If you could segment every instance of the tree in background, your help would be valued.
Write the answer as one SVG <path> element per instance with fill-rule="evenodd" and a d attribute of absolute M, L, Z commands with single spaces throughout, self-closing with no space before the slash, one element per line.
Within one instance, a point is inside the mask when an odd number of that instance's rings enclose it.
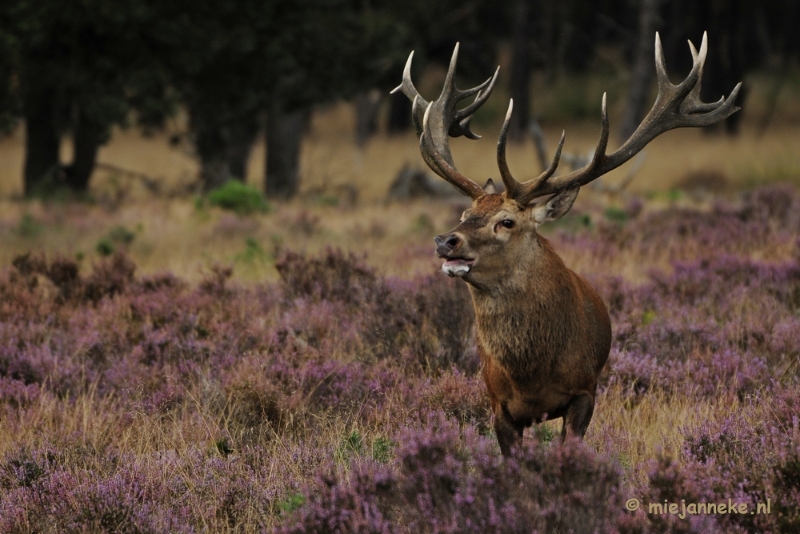
<path fill-rule="evenodd" d="M 95 0 L 68 2 L 57 0 L 10 0 L 0 12 L 0 45 L 3 49 L 0 97 L 6 124 L 16 115 L 23 117 L 26 125 L 24 174 L 25 194 L 46 193 L 54 187 L 65 186 L 75 191 L 85 191 L 95 164 L 98 148 L 108 141 L 113 125 L 128 125 L 133 110 L 139 111 L 140 122 L 156 121 L 166 112 L 169 105 L 162 79 L 164 74 L 153 67 L 150 54 L 140 39 L 140 29 L 149 23 L 150 11 L 136 0 L 122 0 L 111 3 Z M 73 159 L 69 164 L 61 163 L 59 156 L 62 135 L 71 132 L 74 143 Z"/>
<path fill-rule="evenodd" d="M 171 75 L 171 81 L 189 112 L 190 137 L 201 163 L 201 180 L 205 190 L 213 189 L 232 179 L 243 179 L 247 172 L 246 165 L 253 143 L 266 119 L 267 160 L 265 171 L 265 191 L 269 197 L 289 198 L 297 191 L 300 146 L 309 111 L 313 105 L 352 96 L 359 87 L 369 84 L 382 71 L 381 62 L 389 53 L 390 41 L 387 37 L 388 20 L 378 18 L 369 8 L 369 3 L 352 0 L 278 0 L 272 1 L 238 0 L 222 3 L 209 0 L 178 1 L 159 4 L 160 15 L 152 33 L 162 49 Z"/>
<path fill-rule="evenodd" d="M 353 96 L 361 87 L 370 87 L 390 65 L 384 59 L 391 56 L 392 38 L 389 19 L 382 12 L 373 10 L 367 2 L 352 0 L 284 0 L 272 20 L 272 29 L 266 48 L 266 68 L 259 79 L 268 96 L 266 148 L 265 189 L 267 196 L 277 198 L 289 198 L 297 192 L 300 144 L 310 110 L 314 104 Z"/>
<path fill-rule="evenodd" d="M 201 165 L 200 177 L 204 190 L 211 190 L 232 179 L 243 179 L 252 144 L 260 129 L 262 112 L 268 100 L 257 79 L 264 67 L 264 35 L 270 32 L 271 10 L 276 3 L 236 1 L 227 2 L 191 1 L 156 2 L 152 4 L 159 15 L 148 30 L 169 75 L 168 82 L 175 90 L 189 117 L 189 138 Z"/>

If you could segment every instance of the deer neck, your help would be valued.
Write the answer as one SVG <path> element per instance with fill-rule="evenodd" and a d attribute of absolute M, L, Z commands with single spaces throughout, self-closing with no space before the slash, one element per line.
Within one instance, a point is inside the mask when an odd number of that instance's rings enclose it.
<path fill-rule="evenodd" d="M 570 300 L 573 286 L 573 275 L 546 239 L 536 234 L 528 253 L 519 257 L 512 267 L 492 282 L 478 285 L 468 284 L 477 314 L 494 314 L 512 311 L 527 310 L 531 307 L 547 307 L 559 305 L 565 300 Z"/>
<path fill-rule="evenodd" d="M 574 325 L 574 320 L 569 311 L 575 309 L 576 298 L 574 281 L 570 272 L 546 241 L 541 237 L 537 246 L 541 247 L 528 264 L 519 265 L 512 274 L 490 290 L 474 286 L 470 287 L 475 312 L 478 342 L 484 352 L 508 367 L 524 373 L 528 373 L 551 365 L 554 355 L 560 353 L 562 347 L 567 343 Z M 548 345 L 541 344 L 541 339 L 548 339 Z"/>

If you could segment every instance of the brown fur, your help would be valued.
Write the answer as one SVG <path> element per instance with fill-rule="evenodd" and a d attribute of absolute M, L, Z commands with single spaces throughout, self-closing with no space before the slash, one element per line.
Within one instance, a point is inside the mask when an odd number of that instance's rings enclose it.
<path fill-rule="evenodd" d="M 472 208 L 466 211 L 461 223 L 452 231 L 437 237 L 438 251 L 441 256 L 475 259 L 472 269 L 462 277 L 469 284 L 477 321 L 477 341 L 501 450 L 507 456 L 513 445 L 521 439 L 524 428 L 544 419 L 564 418 L 562 437 L 570 435 L 583 436 L 591 419 L 598 377 L 608 357 L 611 339 L 610 321 L 603 301 L 586 281 L 567 268 L 548 241 L 535 232 L 545 208 L 520 205 L 502 195 L 488 194 L 475 200 Z M 514 228 L 506 229 L 501 223 L 505 219 L 514 220 Z"/>

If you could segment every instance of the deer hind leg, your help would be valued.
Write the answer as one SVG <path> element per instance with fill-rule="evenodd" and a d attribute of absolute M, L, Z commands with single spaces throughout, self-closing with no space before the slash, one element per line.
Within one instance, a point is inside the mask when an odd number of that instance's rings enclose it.
<path fill-rule="evenodd" d="M 515 422 L 504 405 L 497 403 L 497 409 L 494 410 L 495 415 L 494 426 L 501 452 L 504 457 L 510 456 L 512 448 L 520 442 L 523 436 L 524 426 Z"/>
<path fill-rule="evenodd" d="M 562 442 L 568 437 L 576 437 L 582 439 L 587 429 L 592 417 L 594 408 L 594 397 L 586 392 L 573 398 L 567 408 L 562 429 Z"/>

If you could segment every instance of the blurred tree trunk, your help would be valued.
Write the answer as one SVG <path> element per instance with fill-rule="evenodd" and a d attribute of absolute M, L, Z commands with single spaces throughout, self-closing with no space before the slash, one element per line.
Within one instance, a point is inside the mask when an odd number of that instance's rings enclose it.
<path fill-rule="evenodd" d="M 191 127 L 195 140 L 195 144 L 201 163 L 200 175 L 203 188 L 206 192 L 219 187 L 231 180 L 243 181 L 246 177 L 247 165 L 252 147 L 259 130 L 257 116 L 235 118 L 223 121 L 216 117 L 205 117 L 202 111 L 190 110 Z"/>
<path fill-rule="evenodd" d="M 514 109 L 510 129 L 510 139 L 519 143 L 524 137 L 530 114 L 531 89 L 530 84 L 532 70 L 531 45 L 533 38 L 533 17 L 535 9 L 535 0 L 517 0 L 515 8 L 515 18 L 512 39 L 512 52 L 510 82 L 510 90 L 511 96 L 514 101 Z"/>
<path fill-rule="evenodd" d="M 411 116 L 412 104 L 404 94 L 400 92 L 390 95 L 389 103 L 389 113 L 387 130 L 389 134 L 405 133 L 410 128 L 411 124 Z"/>
<path fill-rule="evenodd" d="M 43 193 L 45 188 L 54 186 L 59 172 L 59 156 L 60 138 L 56 122 L 56 90 L 50 87 L 43 87 L 33 83 L 28 83 L 23 99 L 23 110 L 26 126 L 24 174 L 24 194 L 28 196 L 37 193 Z"/>
<path fill-rule="evenodd" d="M 297 193 L 299 186 L 299 161 L 302 138 L 304 133 L 309 112 L 305 110 L 286 111 L 282 109 L 281 104 L 273 101 L 270 105 L 267 119 L 266 138 L 267 148 L 265 182 L 265 192 L 268 198 L 281 199 L 289 199 Z"/>
<path fill-rule="evenodd" d="M 247 167 L 254 143 L 260 129 L 260 122 L 255 115 L 247 120 L 242 120 L 227 127 L 227 141 L 226 145 L 228 162 L 231 178 L 246 181 L 247 177 Z"/>
<path fill-rule="evenodd" d="M 231 179 L 230 167 L 227 163 L 223 140 L 222 129 L 217 121 L 203 116 L 202 110 L 193 110 L 190 105 L 190 127 L 194 137 L 194 142 L 201 164 L 200 176 L 203 190 L 209 191 L 219 187 Z"/>
<path fill-rule="evenodd" d="M 363 147 L 367 142 L 377 131 L 377 122 L 381 101 L 381 92 L 377 89 L 372 89 L 366 92 L 361 92 L 356 95 L 355 100 L 356 126 L 356 143 L 359 147 Z"/>
<path fill-rule="evenodd" d="M 88 185 L 95 166 L 98 150 L 101 145 L 108 137 L 106 128 L 101 125 L 94 124 L 84 113 L 79 112 L 74 131 L 74 141 L 73 160 L 71 164 L 65 168 L 65 178 L 67 186 L 75 192 L 84 192 L 88 190 Z"/>
<path fill-rule="evenodd" d="M 703 15 L 707 23 L 707 29 L 709 37 L 709 57 L 714 59 L 707 62 L 704 71 L 702 94 L 704 101 L 716 101 L 723 95 L 727 95 L 739 81 L 743 80 L 747 70 L 745 56 L 745 37 L 747 30 L 746 25 L 757 23 L 757 16 L 753 5 L 743 0 L 717 0 L 699 4 L 707 10 Z M 703 129 L 707 134 L 723 131 L 729 135 L 734 135 L 738 133 L 743 113 L 737 112 L 723 122 L 713 127 Z M 747 86 L 743 86 L 737 99 L 737 105 L 742 107 L 747 95 Z"/>
<path fill-rule="evenodd" d="M 651 83 L 655 73 L 654 51 L 655 39 L 655 32 L 659 24 L 659 5 L 661 0 L 641 0 L 639 16 L 639 29 L 632 70 L 631 86 L 620 127 L 619 139 L 622 143 L 633 134 L 648 110 Z"/>

